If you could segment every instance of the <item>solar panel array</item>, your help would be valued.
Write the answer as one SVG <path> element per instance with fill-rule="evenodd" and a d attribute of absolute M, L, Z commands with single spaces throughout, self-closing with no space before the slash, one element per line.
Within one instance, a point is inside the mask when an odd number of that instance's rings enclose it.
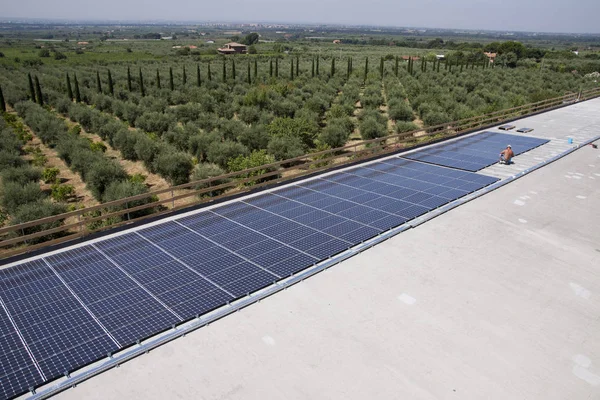
<path fill-rule="evenodd" d="M 261 289 L 460 197 L 495 182 L 495 178 L 398 158 L 393 158 L 280 189 L 254 197 L 129 231 L 22 263 L 0 271 L 0 397 L 11 398 L 43 383 L 60 377 L 139 341 Z"/>
<path fill-rule="evenodd" d="M 494 132 L 483 132 L 483 133 L 465 138 L 452 142 L 440 145 L 402 156 L 405 158 L 458 169 L 475 172 L 498 162 L 499 160 L 499 153 L 510 144 L 515 155 L 518 155 L 544 144 L 548 142 L 548 140 L 531 137 L 516 135 Z"/>

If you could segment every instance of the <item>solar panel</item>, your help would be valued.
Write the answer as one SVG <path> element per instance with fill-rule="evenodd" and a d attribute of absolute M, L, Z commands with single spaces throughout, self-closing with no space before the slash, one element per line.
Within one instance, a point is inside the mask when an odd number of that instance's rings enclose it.
<path fill-rule="evenodd" d="M 515 125 L 507 124 L 505 125 L 499 126 L 498 129 L 505 130 L 510 130 L 515 128 Z"/>
<path fill-rule="evenodd" d="M 495 178 L 400 158 L 392 158 L 357 167 L 246 199 L 146 226 L 64 250 L 0 271 L 0 356 L 3 361 L 0 370 L 0 397 L 9 398 L 101 358 L 108 354 L 266 287 L 283 278 L 290 276 L 460 197 L 495 182 Z M 463 155 L 457 152 L 452 159 L 456 163 L 464 162 Z M 470 139 L 469 143 L 481 146 L 480 140 Z"/>
<path fill-rule="evenodd" d="M 548 140 L 516 135 L 494 132 L 484 132 L 479 134 L 414 152 L 403 156 L 406 159 L 419 161 L 426 163 L 475 172 L 498 162 L 500 151 L 510 144 L 515 155 L 518 155 L 544 144 L 548 142 Z"/>

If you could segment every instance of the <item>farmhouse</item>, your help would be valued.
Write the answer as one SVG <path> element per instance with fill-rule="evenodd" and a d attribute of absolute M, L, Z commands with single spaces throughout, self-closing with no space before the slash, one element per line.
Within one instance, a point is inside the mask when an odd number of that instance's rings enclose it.
<path fill-rule="evenodd" d="M 247 46 L 245 45 L 233 42 L 232 42 L 225 44 L 222 48 L 218 48 L 217 51 L 221 54 L 245 54 L 247 51 Z"/>
<path fill-rule="evenodd" d="M 402 60 L 404 61 L 408 61 L 410 60 L 415 61 L 419 61 L 420 59 L 420 57 L 416 56 L 402 56 Z"/>
<path fill-rule="evenodd" d="M 488 58 L 491 64 L 492 63 L 493 63 L 497 55 L 497 53 L 485 52 L 484 53 Z"/>

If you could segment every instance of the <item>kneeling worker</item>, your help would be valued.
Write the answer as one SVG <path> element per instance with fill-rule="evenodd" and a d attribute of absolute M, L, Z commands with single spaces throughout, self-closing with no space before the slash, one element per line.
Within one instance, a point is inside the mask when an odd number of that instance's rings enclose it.
<path fill-rule="evenodd" d="M 506 149 L 503 150 L 500 154 L 500 158 L 499 162 L 502 164 L 510 164 L 511 160 L 514 156 L 514 152 L 512 150 L 511 145 L 507 145 Z"/>

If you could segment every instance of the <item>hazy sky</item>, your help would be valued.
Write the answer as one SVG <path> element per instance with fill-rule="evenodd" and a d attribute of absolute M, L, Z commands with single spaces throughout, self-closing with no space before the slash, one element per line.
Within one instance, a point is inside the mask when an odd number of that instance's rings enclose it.
<path fill-rule="evenodd" d="M 228 1 L 188 0 L 32 0 L 8 0 L 2 5 L 1 17 L 51 18 L 96 20 L 100 19 L 123 20 L 149 20 L 224 21 L 354 24 L 397 26 L 412 26 L 446 28 L 591 33 L 600 33 L 600 0 L 403 0 L 232 0 Z"/>

